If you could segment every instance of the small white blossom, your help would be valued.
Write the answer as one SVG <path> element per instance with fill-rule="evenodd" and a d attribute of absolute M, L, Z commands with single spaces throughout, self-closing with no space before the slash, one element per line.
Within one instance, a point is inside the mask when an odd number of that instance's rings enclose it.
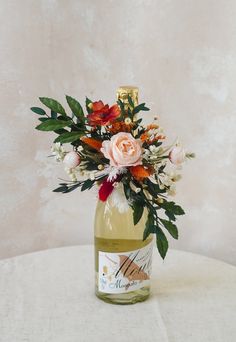
<path fill-rule="evenodd" d="M 170 196 L 175 196 L 176 194 L 176 188 L 174 184 L 172 184 L 167 191 L 167 194 Z"/>
<path fill-rule="evenodd" d="M 90 172 L 89 176 L 90 180 L 95 180 L 95 176 L 94 172 Z"/>
<path fill-rule="evenodd" d="M 57 161 L 63 161 L 64 158 L 66 153 L 65 152 L 63 148 L 60 143 L 57 143 L 53 144 L 53 145 L 51 149 L 52 155 L 55 156 Z"/>
<path fill-rule="evenodd" d="M 108 181 L 112 181 L 116 179 L 118 175 L 119 175 L 123 174 L 127 172 L 127 168 L 123 167 L 112 167 L 109 173 L 108 180 Z"/>
<path fill-rule="evenodd" d="M 182 177 L 181 175 L 176 173 L 177 172 L 171 172 L 169 175 L 170 178 L 172 182 L 176 182 L 180 180 Z"/>
<path fill-rule="evenodd" d="M 132 120 L 128 117 L 126 118 L 125 119 L 125 124 L 127 125 L 131 124 Z"/>
<path fill-rule="evenodd" d="M 72 168 L 69 168 L 65 167 L 65 170 L 66 172 L 69 176 L 72 181 L 77 181 L 76 170 Z"/>

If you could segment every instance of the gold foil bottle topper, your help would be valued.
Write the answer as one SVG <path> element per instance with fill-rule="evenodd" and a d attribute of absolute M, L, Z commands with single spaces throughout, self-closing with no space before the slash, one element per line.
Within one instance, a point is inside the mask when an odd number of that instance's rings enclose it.
<path fill-rule="evenodd" d="M 138 104 L 138 88 L 133 86 L 120 86 L 117 91 L 117 100 L 119 100 L 119 99 L 124 103 L 126 108 L 129 106 L 128 97 L 129 96 L 131 97 L 134 103 L 134 106 L 137 106 Z"/>

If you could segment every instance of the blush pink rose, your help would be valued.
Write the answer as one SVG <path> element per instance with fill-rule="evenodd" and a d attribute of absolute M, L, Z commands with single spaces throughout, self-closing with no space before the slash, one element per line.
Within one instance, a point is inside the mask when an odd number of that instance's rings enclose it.
<path fill-rule="evenodd" d="M 169 154 L 169 158 L 172 163 L 176 165 L 179 165 L 183 163 L 185 159 L 186 154 L 184 149 L 180 146 L 174 146 L 170 152 Z"/>
<path fill-rule="evenodd" d="M 111 140 L 103 141 L 101 151 L 106 158 L 110 160 L 110 165 L 117 167 L 125 167 L 139 165 L 142 163 L 142 154 L 141 141 L 137 140 L 129 133 L 124 132 L 120 132 L 112 136 Z"/>

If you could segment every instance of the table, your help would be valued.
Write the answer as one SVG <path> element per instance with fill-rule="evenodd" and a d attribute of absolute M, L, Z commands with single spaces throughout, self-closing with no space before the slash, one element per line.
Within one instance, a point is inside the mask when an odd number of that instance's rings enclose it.
<path fill-rule="evenodd" d="M 97 299 L 94 294 L 93 251 L 93 246 L 74 246 L 47 250 L 0 261 L 0 342 L 98 342 L 103 341 L 126 342 L 152 342 L 156 341 L 165 342 L 202 342 L 206 341 L 223 342 L 236 342 L 236 268 L 226 263 L 198 255 L 181 251 L 170 250 L 163 264 L 156 251 L 153 260 L 152 295 L 146 302 L 125 306 L 108 304 Z"/>

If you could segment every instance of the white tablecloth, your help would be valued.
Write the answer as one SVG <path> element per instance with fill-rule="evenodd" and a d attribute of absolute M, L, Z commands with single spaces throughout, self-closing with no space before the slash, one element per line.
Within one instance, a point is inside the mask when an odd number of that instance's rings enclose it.
<path fill-rule="evenodd" d="M 236 342 L 236 268 L 225 263 L 194 254 L 174 250 L 170 250 L 164 264 L 154 251 L 152 283 L 152 296 L 146 302 L 124 306 L 108 304 L 96 298 L 94 292 L 93 246 L 75 246 L 44 251 L 0 261 L 0 342 L 98 342 L 103 341 L 126 342 L 152 342 L 156 341 L 165 342 L 206 342 Z"/>

